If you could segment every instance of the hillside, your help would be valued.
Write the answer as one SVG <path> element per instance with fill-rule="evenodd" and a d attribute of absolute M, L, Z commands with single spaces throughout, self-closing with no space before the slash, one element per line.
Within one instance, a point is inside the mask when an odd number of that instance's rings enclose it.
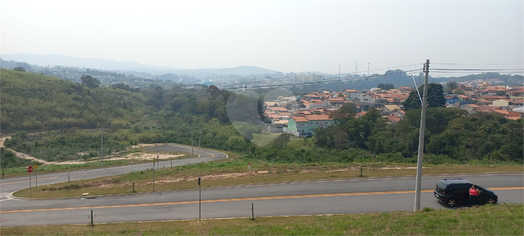
<path fill-rule="evenodd" d="M 72 82 L 48 76 L 2 69 L 0 73 L 1 78 L 0 83 L 0 96 L 2 108 L 0 113 L 1 123 L 1 131 L 10 132 L 23 130 L 28 131 L 34 131 L 54 129 L 63 129 L 72 127 L 85 128 L 95 128 L 101 126 L 104 122 L 114 120 L 132 120 L 143 116 L 150 109 L 145 105 L 147 99 L 141 94 L 118 89 L 102 87 L 91 89 Z"/>

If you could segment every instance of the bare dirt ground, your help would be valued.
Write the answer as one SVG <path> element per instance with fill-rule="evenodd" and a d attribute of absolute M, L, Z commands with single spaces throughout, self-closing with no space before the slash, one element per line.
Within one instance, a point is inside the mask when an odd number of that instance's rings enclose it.
<path fill-rule="evenodd" d="M 128 154 L 124 156 L 114 157 L 109 157 L 113 160 L 133 159 L 140 160 L 152 160 L 158 156 L 159 161 L 160 160 L 174 158 L 184 156 L 184 154 L 155 153 L 146 153 L 140 152 L 142 153 L 134 153 Z M 17 152 L 14 150 L 6 148 L 6 150 L 9 150 L 16 154 L 17 157 L 42 163 L 44 165 L 61 165 L 78 164 L 82 164 L 90 162 L 95 162 L 93 161 L 69 161 L 59 162 L 47 161 L 28 155 L 24 153 Z M 138 148 L 155 146 L 158 144 L 137 144 L 139 145 L 134 145 L 129 148 L 132 149 L 136 149 Z M 7 138 L 11 138 L 11 136 L 8 136 L 0 138 L 0 147 L 4 147 L 4 143 Z M 98 162 L 98 160 L 95 161 Z"/>

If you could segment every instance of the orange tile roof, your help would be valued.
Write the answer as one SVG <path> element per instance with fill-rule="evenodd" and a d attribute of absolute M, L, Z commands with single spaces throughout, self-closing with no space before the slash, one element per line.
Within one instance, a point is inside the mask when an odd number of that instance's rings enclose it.
<path fill-rule="evenodd" d="M 386 117 L 388 118 L 386 119 L 389 119 L 392 123 L 396 123 L 400 121 L 402 119 L 399 117 L 390 115 Z"/>
<path fill-rule="evenodd" d="M 291 118 L 295 120 L 295 122 L 309 122 L 307 118 L 299 116 L 295 116 Z"/>
<path fill-rule="evenodd" d="M 499 109 L 495 109 L 492 111 L 505 115 L 509 115 L 509 112 L 506 110 Z"/>
<path fill-rule="evenodd" d="M 285 112 L 289 111 L 284 107 L 268 107 L 267 109 L 275 111 L 280 111 Z"/>
<path fill-rule="evenodd" d="M 305 117 L 309 120 L 311 121 L 326 120 L 334 120 L 327 115 L 306 115 Z"/>
<path fill-rule="evenodd" d="M 361 112 L 357 113 L 357 116 L 360 117 L 364 116 L 367 112 Z"/>
<path fill-rule="evenodd" d="M 501 99 L 505 99 L 507 97 L 503 96 L 484 96 L 480 97 L 480 99 L 493 100 Z"/>

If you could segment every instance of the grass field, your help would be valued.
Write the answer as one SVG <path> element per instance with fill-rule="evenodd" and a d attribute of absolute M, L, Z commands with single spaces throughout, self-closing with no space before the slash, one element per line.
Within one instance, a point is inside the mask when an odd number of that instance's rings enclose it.
<path fill-rule="evenodd" d="M 155 169 L 155 191 L 161 191 L 196 188 L 196 179 L 202 176 L 202 187 L 211 187 L 252 184 L 275 183 L 282 182 L 327 179 L 343 179 L 360 177 L 362 165 L 362 178 L 375 177 L 404 176 L 415 176 L 416 170 L 414 165 L 401 164 L 369 163 L 334 163 L 312 164 L 275 164 L 264 161 L 240 158 L 240 154 L 230 152 L 226 152 L 230 158 L 225 160 L 168 168 Z M 75 181 L 43 186 L 31 189 L 32 198 L 67 198 L 82 197 L 86 192 L 91 196 L 133 193 L 133 182 L 135 192 L 153 192 L 152 182 L 153 178 L 153 170 L 147 170 L 115 176 L 103 177 L 95 179 Z M 502 165 L 498 166 L 474 165 L 436 165 L 424 167 L 423 174 L 490 173 L 523 173 L 523 165 Z M 13 194 L 17 197 L 29 198 L 29 188 Z M 249 173 L 248 162 L 252 166 Z"/>
<path fill-rule="evenodd" d="M 151 222 L 141 222 L 98 224 L 94 222 L 94 227 L 87 225 L 66 225 L 3 227 L 1 229 L 3 235 L 524 235 L 524 208 L 522 204 L 496 205 L 487 205 L 476 208 L 467 208 L 434 210 L 430 208 L 415 212 L 400 212 L 338 215 L 314 216 L 272 217 L 257 218 L 253 221 L 248 218 L 202 220 L 201 224 L 198 220 Z"/>

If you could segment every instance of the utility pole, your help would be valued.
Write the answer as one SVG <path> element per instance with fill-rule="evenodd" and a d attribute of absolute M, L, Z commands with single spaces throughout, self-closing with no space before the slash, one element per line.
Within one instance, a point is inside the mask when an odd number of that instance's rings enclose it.
<path fill-rule="evenodd" d="M 421 200 L 420 201 L 421 193 L 421 188 L 422 170 L 423 160 L 424 144 L 425 122 L 426 118 L 427 96 L 427 88 L 429 72 L 429 65 L 430 63 L 428 58 L 425 64 L 424 63 L 423 71 L 425 74 L 425 81 L 423 89 L 423 100 L 422 104 L 419 138 L 418 154 L 417 163 L 416 184 L 415 189 L 415 202 L 414 211 L 420 210 Z"/>
<path fill-rule="evenodd" d="M 101 165 L 102 169 L 104 167 L 103 162 L 103 128 L 101 131 Z"/>
<path fill-rule="evenodd" d="M 368 61 L 368 78 L 369 76 L 370 63 Z"/>

